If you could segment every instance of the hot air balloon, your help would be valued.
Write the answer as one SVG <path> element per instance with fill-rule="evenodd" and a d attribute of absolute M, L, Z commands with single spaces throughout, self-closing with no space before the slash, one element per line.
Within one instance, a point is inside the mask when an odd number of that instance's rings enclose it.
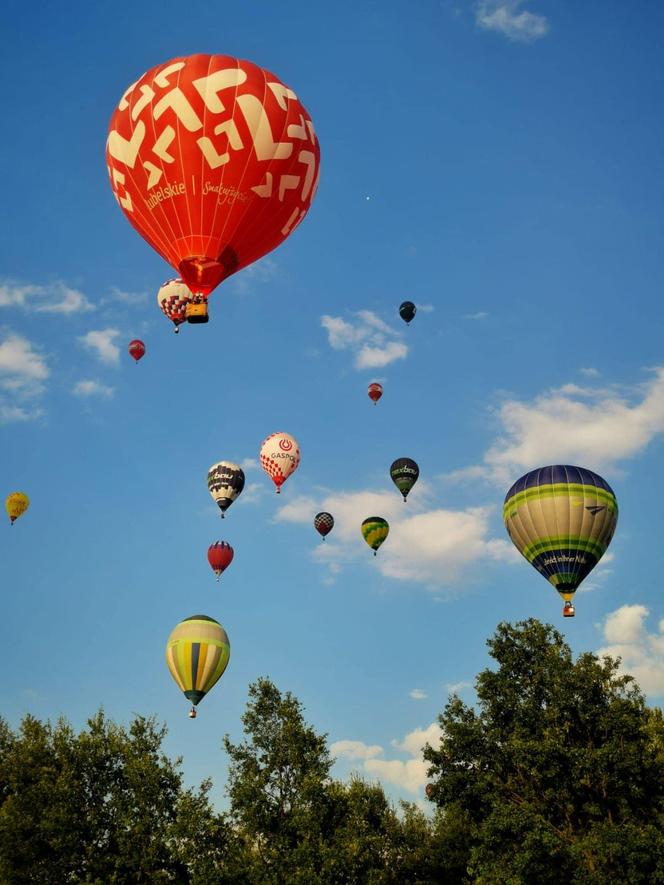
<path fill-rule="evenodd" d="M 245 475 L 240 466 L 232 462 L 221 461 L 212 465 L 209 469 L 207 479 L 208 488 L 214 500 L 218 505 L 223 519 L 226 511 L 243 490 L 245 483 Z"/>
<path fill-rule="evenodd" d="M 276 492 L 280 493 L 281 486 L 300 464 L 300 452 L 298 443 L 292 436 L 283 432 L 277 432 L 267 437 L 263 442 L 260 449 L 260 463 L 264 470 L 272 479 L 276 487 Z"/>
<path fill-rule="evenodd" d="M 506 528 L 511 539 L 519 551 L 558 591 L 565 601 L 563 613 L 566 617 L 574 616 L 573 594 L 604 554 L 614 534 L 618 515 L 618 506 L 615 494 L 603 478 L 588 469 L 565 465 L 552 465 L 531 471 L 515 482 L 506 495 L 503 513 Z"/>
<path fill-rule="evenodd" d="M 361 531 L 365 541 L 372 549 L 375 557 L 378 550 L 389 534 L 389 524 L 384 518 L 373 516 L 364 520 L 361 527 Z"/>
<path fill-rule="evenodd" d="M 208 549 L 207 557 L 210 565 L 217 577 L 217 582 L 225 569 L 229 566 L 233 559 L 234 555 L 234 551 L 230 544 L 224 541 L 215 541 Z"/>
<path fill-rule="evenodd" d="M 161 286 L 157 294 L 157 301 L 160 308 L 166 317 L 174 323 L 175 327 L 175 333 L 179 333 L 179 326 L 186 321 L 186 309 L 191 300 L 192 296 L 191 292 L 186 284 L 181 279 L 174 279 L 166 282 Z"/>
<path fill-rule="evenodd" d="M 133 357 L 136 363 L 143 357 L 146 351 L 145 345 L 142 341 L 138 339 L 133 339 L 128 346 L 128 350 L 129 354 Z"/>
<path fill-rule="evenodd" d="M 402 318 L 408 326 L 414 318 L 417 310 L 416 306 L 413 302 L 409 301 L 405 301 L 400 305 L 399 309 L 399 313 Z"/>
<path fill-rule="evenodd" d="M 176 271 L 194 295 L 186 311 L 190 322 L 207 322 L 207 297 L 219 283 L 279 246 L 293 231 L 307 213 L 318 183 L 320 152 L 312 121 L 294 92 L 271 73 L 250 62 L 228 56 L 199 54 L 171 59 L 151 69 L 127 88 L 112 116 L 106 148 L 107 165 L 114 194 L 129 222 Z"/>
<path fill-rule="evenodd" d="M 230 655 L 230 645 L 228 637 L 222 626 L 213 618 L 203 615 L 196 615 L 185 619 L 174 628 L 168 639 L 166 647 L 166 660 L 171 675 L 185 696 L 193 705 L 189 714 L 192 719 L 196 717 L 195 707 L 217 682 L 226 669 Z"/>
<path fill-rule="evenodd" d="M 8 495 L 5 504 L 6 510 L 12 524 L 28 509 L 30 501 L 27 495 L 21 492 L 13 492 Z"/>
<path fill-rule="evenodd" d="M 318 512 L 314 519 L 314 527 L 322 537 L 324 541 L 326 536 L 331 531 L 334 525 L 334 518 L 329 512 Z"/>
<path fill-rule="evenodd" d="M 394 461 L 390 468 L 390 475 L 392 480 L 402 494 L 405 503 L 407 499 L 407 496 L 419 477 L 419 468 L 417 464 L 413 459 L 407 458 L 399 458 Z"/>
<path fill-rule="evenodd" d="M 427 783 L 425 788 L 425 792 L 426 796 L 429 800 L 433 799 L 434 793 L 435 792 L 434 785 L 431 783 Z"/>
<path fill-rule="evenodd" d="M 368 395 L 371 400 L 376 404 L 383 394 L 383 389 L 381 384 L 377 382 L 369 383 L 368 390 Z"/>

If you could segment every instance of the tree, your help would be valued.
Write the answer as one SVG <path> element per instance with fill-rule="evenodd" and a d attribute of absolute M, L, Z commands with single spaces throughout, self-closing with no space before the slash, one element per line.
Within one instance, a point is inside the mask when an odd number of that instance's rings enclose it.
<path fill-rule="evenodd" d="M 467 868 L 465 881 L 484 883 L 607 883 L 612 882 L 647 883 L 664 882 L 664 838 L 662 827 L 664 804 L 664 729 L 661 717 L 649 711 L 633 678 L 619 673 L 619 662 L 585 653 L 574 662 L 570 648 L 554 628 L 532 619 L 514 626 L 502 622 L 487 645 L 499 667 L 482 671 L 476 681 L 478 709 L 471 709 L 454 695 L 439 718 L 443 733 L 439 747 L 427 747 L 424 754 L 434 781 L 434 799 L 451 825 L 457 829 Z"/>
<path fill-rule="evenodd" d="M 16 734 L 0 719 L 0 881 L 15 883 L 85 883 L 89 885 L 113 885 L 117 883 L 178 883 L 214 881 L 196 873 L 199 867 L 209 871 L 216 848 L 210 848 L 206 839 L 212 831 L 217 838 L 223 825 L 211 810 L 207 796 L 210 784 L 204 784 L 199 791 L 184 791 L 178 761 L 173 762 L 160 751 L 165 732 L 153 719 L 136 716 L 128 730 L 107 720 L 101 710 L 77 736 L 64 718 L 53 726 L 26 715 Z M 218 867 L 222 860 L 217 856 L 213 858 Z M 223 839 L 216 842 L 223 849 Z"/>
<path fill-rule="evenodd" d="M 249 686 L 249 701 L 242 720 L 248 740 L 234 745 L 226 734 L 223 744 L 230 759 L 228 793 L 231 802 L 230 817 L 237 830 L 243 834 L 252 857 L 253 870 L 248 873 L 253 882 L 270 883 L 309 883 L 317 881 L 322 862 L 321 844 L 331 812 L 329 771 L 332 764 L 324 736 L 317 735 L 304 721 L 300 702 L 289 691 L 283 695 L 269 679 L 263 678 Z"/>

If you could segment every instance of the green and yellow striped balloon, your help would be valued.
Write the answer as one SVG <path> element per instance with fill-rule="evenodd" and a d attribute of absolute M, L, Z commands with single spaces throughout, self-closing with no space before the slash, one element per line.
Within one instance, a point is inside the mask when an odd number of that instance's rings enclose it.
<path fill-rule="evenodd" d="M 195 707 L 217 682 L 226 669 L 230 655 L 230 645 L 228 637 L 222 626 L 214 619 L 204 615 L 194 615 L 180 622 L 171 633 L 168 639 L 166 649 L 166 660 L 170 673 L 181 690 Z"/>
<path fill-rule="evenodd" d="M 506 528 L 511 539 L 519 551 L 555 588 L 568 604 L 578 587 L 605 553 L 615 531 L 618 514 L 618 505 L 614 492 L 602 477 L 588 469 L 565 465 L 554 465 L 537 469 L 522 476 L 510 489 L 506 495 L 503 514 Z"/>
<path fill-rule="evenodd" d="M 387 521 L 380 517 L 373 516 L 364 520 L 361 527 L 361 531 L 364 539 L 369 546 L 373 549 L 375 556 L 378 549 L 386 539 L 389 533 L 389 525 Z"/>

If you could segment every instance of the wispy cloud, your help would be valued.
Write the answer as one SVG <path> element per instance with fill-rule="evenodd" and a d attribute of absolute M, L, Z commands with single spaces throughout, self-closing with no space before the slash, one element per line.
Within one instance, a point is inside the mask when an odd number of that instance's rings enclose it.
<path fill-rule="evenodd" d="M 60 314 L 65 315 L 95 310 L 94 306 L 82 292 L 65 284 L 61 281 L 57 281 L 49 285 L 38 285 L 5 280 L 0 283 L 0 307 L 13 307 L 35 312 Z"/>
<path fill-rule="evenodd" d="M 120 330 L 112 328 L 108 328 L 101 330 L 93 330 L 78 338 L 79 342 L 87 349 L 94 353 L 101 362 L 108 364 L 118 364 L 120 353 L 118 346 L 114 343 L 116 338 L 120 335 Z"/>
<path fill-rule="evenodd" d="M 245 295 L 250 293 L 258 286 L 268 284 L 274 281 L 279 276 L 280 270 L 278 262 L 273 257 L 265 257 L 260 260 L 253 263 L 236 274 L 224 285 L 228 288 L 232 288 L 238 295 Z"/>
<path fill-rule="evenodd" d="M 462 319 L 473 321 L 481 320 L 487 318 L 489 314 L 484 311 L 479 311 L 474 313 L 469 313 L 462 316 Z"/>
<path fill-rule="evenodd" d="M 648 382 L 628 391 L 618 387 L 598 388 L 569 384 L 543 393 L 528 401 L 506 398 L 493 412 L 500 428 L 498 438 L 485 453 L 481 464 L 472 465 L 447 475 L 448 480 L 486 479 L 499 485 L 511 484 L 520 474 L 545 464 L 556 463 L 571 463 L 597 470 L 612 468 L 620 461 L 638 455 L 657 436 L 664 432 L 664 368 L 656 368 Z"/>
<path fill-rule="evenodd" d="M 46 381 L 50 374 L 46 359 L 36 346 L 26 338 L 5 329 L 0 335 L 0 423 L 10 423 L 34 420 L 43 414 L 43 410 L 33 402 L 39 396 L 44 392 Z"/>
<path fill-rule="evenodd" d="M 645 693 L 657 697 L 664 696 L 664 618 L 659 621 L 656 632 L 649 632 L 645 624 L 650 612 L 645 605 L 624 605 L 607 615 L 602 628 L 606 645 L 599 649 L 596 654 L 622 658 L 622 671 L 633 676 Z"/>
<path fill-rule="evenodd" d="M 331 754 L 339 758 L 361 763 L 361 771 L 387 784 L 391 784 L 413 795 L 420 793 L 426 784 L 428 764 L 421 756 L 425 744 L 438 745 L 442 734 L 439 725 L 435 722 L 424 728 L 419 728 L 410 732 L 401 740 L 391 740 L 391 747 L 409 759 L 385 758 L 385 749 L 379 745 L 368 745 L 356 740 L 345 740 L 334 742 L 330 748 Z"/>
<path fill-rule="evenodd" d="M 409 348 L 400 340 L 401 333 L 387 324 L 374 311 L 362 310 L 352 314 L 352 322 L 342 318 L 325 315 L 321 318 L 321 324 L 327 332 L 329 345 L 336 350 L 349 350 L 353 355 L 355 368 L 359 370 L 383 367 L 397 360 L 406 358 Z"/>
<path fill-rule="evenodd" d="M 511 40 L 519 42 L 532 42 L 545 36 L 550 31 L 549 22 L 545 16 L 522 9 L 526 0 L 478 0 L 475 10 L 475 19 L 478 26 L 483 29 L 499 33 Z"/>
<path fill-rule="evenodd" d="M 580 368 L 581 373 L 588 377 L 594 378 L 598 378 L 601 374 L 596 368 L 590 367 Z"/>
<path fill-rule="evenodd" d="M 84 398 L 95 397 L 108 398 L 112 397 L 114 393 L 114 389 L 99 382 L 94 380 L 81 380 L 75 384 L 71 392 L 76 396 Z"/>
<path fill-rule="evenodd" d="M 468 681 L 462 681 L 457 682 L 453 683 L 446 683 L 444 687 L 449 694 L 459 694 L 463 691 L 467 689 L 472 687 L 472 683 Z"/>
<path fill-rule="evenodd" d="M 409 696 L 415 700 L 425 700 L 428 696 L 426 692 L 418 688 L 414 688 L 409 692 Z"/>
<path fill-rule="evenodd" d="M 149 297 L 149 293 L 145 292 L 137 292 L 124 290 L 112 285 L 109 290 L 109 294 L 101 299 L 101 304 L 105 304 L 114 302 L 132 305 L 138 303 L 145 303 Z"/>
<path fill-rule="evenodd" d="M 494 561 L 519 562 L 519 554 L 506 539 L 490 537 L 491 506 L 473 507 L 461 510 L 430 509 L 428 505 L 429 494 L 426 485 L 421 481 L 409 496 L 408 507 L 393 492 L 365 490 L 330 494 L 321 500 L 303 496 L 292 499 L 277 512 L 275 519 L 298 523 L 310 523 L 317 510 L 326 510 L 335 516 L 335 529 L 325 545 L 317 545 L 313 553 L 314 558 L 326 565 L 335 564 L 336 575 L 344 563 L 370 555 L 360 533 L 361 522 L 369 515 L 380 515 L 389 522 L 391 530 L 374 563 L 384 576 L 397 580 L 419 582 L 431 589 L 458 584 L 462 577 L 470 575 L 480 562 Z"/>

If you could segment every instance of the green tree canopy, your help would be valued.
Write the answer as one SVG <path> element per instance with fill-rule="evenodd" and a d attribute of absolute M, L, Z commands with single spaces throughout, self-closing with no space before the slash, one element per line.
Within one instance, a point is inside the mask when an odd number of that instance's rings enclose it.
<path fill-rule="evenodd" d="M 641 692 L 631 677 L 619 673 L 619 662 L 586 653 L 574 660 L 569 646 L 554 628 L 532 619 L 515 625 L 501 623 L 487 644 L 498 668 L 485 670 L 477 677 L 477 710 L 453 695 L 439 719 L 444 734 L 438 747 L 425 748 L 434 787 L 434 800 L 457 833 L 466 858 L 466 881 L 489 883 L 647 883 L 664 882 L 664 837 L 662 829 L 664 802 L 664 733 L 661 716 L 647 709 Z"/>

